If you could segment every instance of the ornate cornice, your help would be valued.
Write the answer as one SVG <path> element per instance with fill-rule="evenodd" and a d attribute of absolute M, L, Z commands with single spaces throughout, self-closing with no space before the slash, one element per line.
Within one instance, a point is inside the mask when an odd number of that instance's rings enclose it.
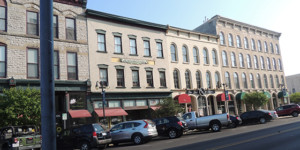
<path fill-rule="evenodd" d="M 87 0 L 54 0 L 52 1 L 65 4 L 77 6 L 81 7 L 86 8 Z"/>

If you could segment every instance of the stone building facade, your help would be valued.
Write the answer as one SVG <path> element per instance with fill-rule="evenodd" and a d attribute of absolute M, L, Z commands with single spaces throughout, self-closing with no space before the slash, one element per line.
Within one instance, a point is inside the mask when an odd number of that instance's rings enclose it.
<path fill-rule="evenodd" d="M 298 92 L 300 92 L 300 74 L 294 74 L 296 75 L 292 75 L 286 76 L 287 87 L 284 88 L 288 89 L 288 93 L 291 94 Z"/>

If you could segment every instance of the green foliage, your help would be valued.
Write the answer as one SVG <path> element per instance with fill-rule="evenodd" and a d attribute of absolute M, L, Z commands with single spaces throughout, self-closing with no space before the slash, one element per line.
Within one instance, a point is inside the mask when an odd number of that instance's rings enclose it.
<path fill-rule="evenodd" d="M 252 106 L 253 104 L 254 110 L 255 110 L 264 105 L 268 102 L 268 99 L 266 95 L 260 92 L 253 92 L 249 93 L 246 93 L 244 97 L 243 96 L 243 101 L 247 104 L 251 105 Z"/>
<path fill-rule="evenodd" d="M 41 100 L 40 91 L 36 89 L 26 88 L 28 89 L 15 88 L 11 88 L 9 89 L 3 89 L 3 93 L 0 97 L 0 119 L 1 117 L 0 127 L 12 125 L 35 125 L 39 126 L 41 121 L 39 120 L 41 120 L 40 115 L 41 117 Z"/>
<path fill-rule="evenodd" d="M 290 97 L 291 101 L 295 103 L 299 103 L 300 101 L 300 92 L 297 92 L 290 95 Z"/>
<path fill-rule="evenodd" d="M 157 105 L 160 107 L 160 108 L 154 111 L 153 117 L 156 118 L 171 116 L 173 116 L 177 114 L 178 113 L 183 112 L 183 109 L 178 102 L 179 101 L 174 100 L 171 98 L 165 98 L 167 99 L 163 99 L 163 101 Z"/>

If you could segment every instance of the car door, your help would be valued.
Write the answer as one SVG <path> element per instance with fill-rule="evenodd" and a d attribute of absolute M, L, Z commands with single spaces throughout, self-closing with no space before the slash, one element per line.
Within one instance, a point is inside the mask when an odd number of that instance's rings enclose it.
<path fill-rule="evenodd" d="M 122 133 L 124 140 L 132 139 L 131 138 L 132 134 L 135 132 L 134 123 L 135 122 L 128 122 L 130 123 L 125 123 L 124 126 L 124 130 L 123 128 Z"/>
<path fill-rule="evenodd" d="M 188 113 L 182 116 L 182 117 L 186 122 L 188 127 L 190 128 L 194 128 L 196 125 L 196 119 L 192 119 L 192 114 L 190 113 Z"/>
<path fill-rule="evenodd" d="M 244 113 L 240 116 L 244 124 L 245 123 L 249 122 L 249 116 L 250 112 L 246 112 Z"/>
<path fill-rule="evenodd" d="M 71 148 L 72 144 L 71 141 L 72 143 L 71 134 L 71 130 L 67 130 L 69 129 L 65 130 L 59 135 L 57 142 L 57 147 L 60 149 Z"/>
<path fill-rule="evenodd" d="M 124 123 L 120 123 L 122 124 L 118 124 L 113 127 L 110 131 L 111 133 L 113 143 L 114 141 L 118 141 L 121 140 L 123 135 L 122 134 L 123 131 L 122 130 L 124 127 Z"/>

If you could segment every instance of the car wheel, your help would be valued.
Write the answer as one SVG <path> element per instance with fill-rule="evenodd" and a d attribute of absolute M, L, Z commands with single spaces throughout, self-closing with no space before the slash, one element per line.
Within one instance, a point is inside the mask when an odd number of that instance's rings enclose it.
<path fill-rule="evenodd" d="M 217 132 L 221 130 L 221 126 L 220 123 L 219 123 L 215 121 L 216 122 L 212 122 L 210 126 L 210 127 L 213 132 Z"/>
<path fill-rule="evenodd" d="M 177 136 L 177 131 L 175 129 L 171 129 L 168 131 L 168 135 L 170 139 L 176 138 Z"/>
<path fill-rule="evenodd" d="M 259 122 L 262 124 L 266 123 L 266 119 L 263 117 L 261 118 L 260 118 Z"/>
<path fill-rule="evenodd" d="M 90 150 L 90 146 L 88 142 L 83 142 L 80 147 L 80 150 Z"/>
<path fill-rule="evenodd" d="M 141 134 L 136 134 L 134 135 L 133 135 L 132 139 L 134 143 L 134 144 L 138 145 L 143 143 L 143 138 Z"/>
<path fill-rule="evenodd" d="M 236 128 L 237 127 L 237 123 L 236 122 L 232 122 L 230 125 L 230 128 Z"/>
<path fill-rule="evenodd" d="M 297 112 L 293 112 L 292 115 L 294 117 L 298 117 L 299 114 Z"/>

